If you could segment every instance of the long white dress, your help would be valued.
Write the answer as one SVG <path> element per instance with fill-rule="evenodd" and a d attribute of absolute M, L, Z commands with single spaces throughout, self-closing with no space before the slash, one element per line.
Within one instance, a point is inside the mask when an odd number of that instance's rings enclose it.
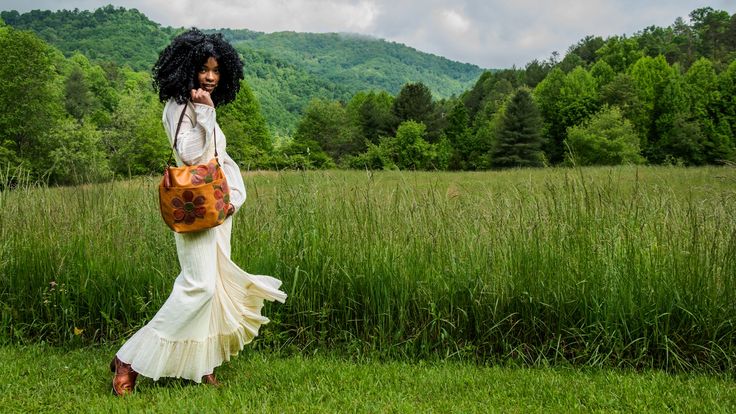
<path fill-rule="evenodd" d="M 284 302 L 287 295 L 279 289 L 281 281 L 270 276 L 252 275 L 239 268 L 230 258 L 232 215 L 222 225 L 201 232 L 182 234 L 174 233 L 181 272 L 175 280 L 171 294 L 152 320 L 127 340 L 116 354 L 120 360 L 131 365 L 140 374 L 158 381 L 159 377 L 180 377 L 200 382 L 203 376 L 212 373 L 215 368 L 235 355 L 256 336 L 261 325 L 270 321 L 260 314 L 264 300 Z M 238 166 L 227 154 L 225 137 L 216 122 L 215 109 L 206 105 L 190 104 L 181 125 L 175 156 L 178 165 L 204 163 L 214 157 L 213 130 L 217 131 L 217 153 L 231 191 L 231 200 L 237 211 L 245 200 L 245 187 Z M 184 107 L 171 100 L 164 106 L 163 123 L 172 145 L 177 123 Z"/>

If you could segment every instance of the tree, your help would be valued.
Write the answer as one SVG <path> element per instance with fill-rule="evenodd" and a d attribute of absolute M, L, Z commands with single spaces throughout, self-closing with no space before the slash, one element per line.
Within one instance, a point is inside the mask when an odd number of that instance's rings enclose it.
<path fill-rule="evenodd" d="M 649 26 L 637 34 L 636 38 L 640 49 L 646 56 L 655 57 L 661 55 L 665 57 L 669 63 L 674 63 L 678 54 L 674 42 L 673 44 L 674 32 L 672 28 L 663 28 L 655 26 Z"/>
<path fill-rule="evenodd" d="M 240 90 L 235 100 L 218 110 L 218 121 L 228 141 L 228 153 L 238 164 L 252 164 L 257 161 L 252 158 L 273 151 L 273 146 L 271 136 L 261 110 L 260 105 L 246 81 L 241 81 Z"/>
<path fill-rule="evenodd" d="M 585 65 L 585 61 L 580 57 L 576 54 L 570 51 L 559 64 L 558 66 L 563 72 L 568 73 L 577 68 Z"/>
<path fill-rule="evenodd" d="M 50 138 L 53 143 L 53 148 L 50 153 L 51 162 L 48 171 L 50 181 L 60 184 L 74 185 L 91 182 L 97 182 L 107 180 L 111 175 L 108 159 L 101 142 L 102 134 L 92 123 L 81 123 L 72 119 L 63 119 L 52 133 Z"/>
<path fill-rule="evenodd" d="M 597 59 L 597 52 L 605 43 L 604 39 L 599 36 L 589 35 L 582 39 L 575 45 L 571 46 L 568 50 L 568 54 L 573 53 L 584 61 L 586 65 L 593 64 Z"/>
<path fill-rule="evenodd" d="M 647 145 L 642 152 L 651 163 L 671 163 L 676 156 L 668 152 L 673 138 L 681 134 L 688 129 L 686 125 L 691 118 L 690 107 L 683 85 L 683 80 L 678 71 L 673 69 L 666 80 L 661 94 L 655 102 L 653 113 L 654 129 L 646 141 Z M 701 154 L 693 154 L 693 157 L 699 157 Z M 661 141 L 669 137 L 669 142 Z"/>
<path fill-rule="evenodd" d="M 644 55 L 639 48 L 638 42 L 632 38 L 614 36 L 607 39 L 604 45 L 596 51 L 598 58 L 607 62 L 617 73 L 624 72 L 639 59 Z"/>
<path fill-rule="evenodd" d="M 567 162 L 576 165 L 602 165 L 637 164 L 643 163 L 644 160 L 639 151 L 639 138 L 631 123 L 624 118 L 620 110 L 616 107 L 605 107 L 581 125 L 569 127 L 565 143 L 567 149 L 566 158 Z"/>
<path fill-rule="evenodd" d="M 498 168 L 521 167 L 538 167 L 543 165 L 542 139 L 541 132 L 541 117 L 539 111 L 533 101 L 530 93 L 527 89 L 521 88 L 513 95 L 506 108 L 498 133 L 498 142 L 492 156 L 492 165 Z"/>
<path fill-rule="evenodd" d="M 591 67 L 590 72 L 596 82 L 598 94 L 600 95 L 602 88 L 611 83 L 616 75 L 614 71 L 609 64 L 602 60 L 599 60 Z"/>
<path fill-rule="evenodd" d="M 365 147 L 365 143 L 359 139 L 359 135 L 352 124 L 345 108 L 341 103 L 333 101 L 325 101 L 318 99 L 312 99 L 297 127 L 295 140 L 302 142 L 316 142 L 320 148 L 330 155 L 334 160 L 338 161 L 344 156 L 361 152 Z"/>
<path fill-rule="evenodd" d="M 676 81 L 676 75 L 662 55 L 655 58 L 646 56 L 639 59 L 631 68 L 630 75 L 637 94 L 638 103 L 637 107 L 632 115 L 631 120 L 642 138 L 642 151 L 648 160 L 657 157 L 653 152 L 659 137 L 657 126 L 657 121 L 663 113 L 663 105 L 666 101 L 663 97 L 666 87 L 671 83 Z M 670 86 L 670 92 L 677 92 Z"/>
<path fill-rule="evenodd" d="M 54 69 L 55 52 L 40 39 L 31 33 L 16 30 L 6 26 L 0 26 L 0 48 L 3 52 L 3 58 L 0 62 L 0 118 L 0 162 L 28 167 L 37 175 L 43 174 L 49 166 L 49 149 L 44 140 L 54 128 L 63 111 L 61 103 L 61 88 L 58 75 Z"/>
<path fill-rule="evenodd" d="M 728 39 L 730 21 L 730 17 L 728 13 L 724 11 L 717 11 L 709 7 L 704 7 L 695 10 L 690 13 L 690 17 L 693 24 L 693 28 L 698 35 L 700 52 L 705 56 L 710 58 L 715 61 L 719 60 L 725 53 L 726 47 L 732 40 Z"/>
<path fill-rule="evenodd" d="M 730 127 L 733 138 L 736 133 L 736 59 L 729 64 L 726 70 L 719 75 L 719 89 L 720 93 L 719 106 L 719 111 L 722 115 L 724 120 Z"/>
<path fill-rule="evenodd" d="M 374 144 L 378 144 L 381 136 L 386 136 L 391 135 L 391 131 L 394 120 L 391 110 L 394 98 L 385 91 L 377 92 L 372 91 L 368 93 L 359 93 L 353 96 L 347 106 L 348 112 L 353 123 L 357 128 L 362 138 Z"/>
<path fill-rule="evenodd" d="M 563 143 L 566 136 L 567 128 L 580 123 L 596 111 L 598 107 L 597 83 L 590 73 L 581 67 L 577 67 L 565 76 L 558 67 L 535 89 L 535 95 L 545 121 L 548 141 L 544 149 L 550 163 L 560 163 L 564 157 L 564 148 Z"/>
<path fill-rule="evenodd" d="M 525 66 L 524 75 L 524 82 L 527 87 L 533 88 L 537 85 L 544 79 L 551 69 L 550 65 L 546 62 L 541 62 L 535 58 Z"/>
<path fill-rule="evenodd" d="M 493 72 L 489 71 L 485 71 L 480 76 L 472 88 L 464 93 L 461 97 L 468 111 L 470 118 L 474 118 L 476 113 L 481 109 L 483 100 L 486 96 L 488 92 L 495 83 L 496 79 Z"/>
<path fill-rule="evenodd" d="M 700 58 L 690 68 L 684 76 L 687 99 L 690 104 L 690 113 L 697 123 L 704 140 L 702 144 L 703 155 L 706 162 L 711 163 L 716 163 L 722 160 L 727 160 L 731 158 L 733 151 L 733 143 L 730 125 L 725 115 L 721 110 L 721 100 L 718 77 L 711 61 L 706 58 Z"/>
<path fill-rule="evenodd" d="M 567 127 L 564 123 L 559 97 L 565 81 L 565 75 L 559 68 L 555 68 L 548 75 L 534 90 L 534 95 L 535 101 L 543 118 L 545 143 L 544 150 L 547 155 L 548 159 L 555 160 L 552 162 L 561 161 L 563 152 L 562 146 L 565 136 Z"/>
<path fill-rule="evenodd" d="M 90 114 L 92 109 L 94 96 L 90 92 L 85 80 L 83 70 L 78 66 L 73 66 L 72 70 L 65 82 L 65 108 L 69 114 L 78 120 L 82 120 L 86 116 Z"/>
<path fill-rule="evenodd" d="M 426 129 L 424 124 L 412 120 L 408 120 L 401 123 L 397 130 L 395 138 L 387 138 L 380 144 L 388 147 L 392 158 L 396 166 L 401 169 L 426 169 L 431 166 L 434 157 L 433 146 L 423 139 Z"/>
<path fill-rule="evenodd" d="M 597 82 L 589 72 L 582 67 L 577 67 L 566 75 L 561 89 L 559 99 L 562 121 L 566 127 L 576 125 L 580 123 L 597 111 L 598 107 Z"/>
<path fill-rule="evenodd" d="M 443 135 L 448 141 L 453 149 L 453 155 L 450 161 L 449 169 L 469 169 L 468 158 L 471 152 L 474 149 L 471 140 L 471 131 L 469 127 L 469 119 L 467 111 L 463 102 L 459 100 L 453 107 L 447 118 L 447 125 L 443 131 Z"/>
<path fill-rule="evenodd" d="M 428 125 L 431 121 L 431 115 L 434 109 L 434 105 L 431 92 L 427 86 L 420 82 L 416 83 L 409 83 L 404 85 L 395 99 L 392 108 L 392 112 L 396 119 L 400 123 L 409 120 L 413 120 Z"/>
<path fill-rule="evenodd" d="M 689 117 L 688 114 L 680 113 L 674 115 L 669 127 L 662 135 L 659 140 L 657 146 L 657 155 L 659 159 L 653 160 L 667 164 L 682 165 L 701 165 L 705 163 L 703 151 L 703 145 L 705 137 L 700 128 L 698 122 Z"/>
<path fill-rule="evenodd" d="M 630 75 L 623 73 L 615 75 L 611 81 L 600 88 L 600 101 L 601 105 L 615 106 L 619 108 L 627 119 L 632 120 L 639 109 L 639 103 L 638 92 Z"/>
<path fill-rule="evenodd" d="M 150 88 L 150 75 L 143 73 L 136 73 L 128 70 L 125 75 L 127 79 L 126 83 L 126 90 L 120 94 L 120 101 L 112 116 L 110 127 L 104 131 L 103 142 L 110 158 L 110 168 L 117 174 L 125 176 L 147 174 L 154 172 L 160 172 L 171 151 L 171 147 L 161 124 L 161 116 L 162 108 L 157 96 Z"/>

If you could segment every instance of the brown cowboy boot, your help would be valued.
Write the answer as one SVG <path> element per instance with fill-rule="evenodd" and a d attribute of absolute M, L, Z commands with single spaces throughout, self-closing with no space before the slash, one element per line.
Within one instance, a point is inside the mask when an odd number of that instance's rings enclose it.
<path fill-rule="evenodd" d="M 206 375 L 202 377 L 202 382 L 203 382 L 216 388 L 221 388 L 222 384 L 218 382 L 214 374 L 215 373 L 211 373 Z"/>
<path fill-rule="evenodd" d="M 112 391 L 115 396 L 123 396 L 131 394 L 133 392 L 138 374 L 137 372 L 133 370 L 130 364 L 123 363 L 116 355 L 110 364 L 111 371 L 115 373 L 112 382 Z"/>

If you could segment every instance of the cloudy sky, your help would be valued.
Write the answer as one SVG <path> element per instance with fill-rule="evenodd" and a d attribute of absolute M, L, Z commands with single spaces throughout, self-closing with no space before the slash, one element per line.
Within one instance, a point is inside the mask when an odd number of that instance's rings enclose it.
<path fill-rule="evenodd" d="M 629 35 L 650 25 L 670 26 L 677 17 L 686 18 L 692 10 L 706 6 L 736 14 L 736 0 L 712 0 L 708 2 L 695 0 L 301 0 L 7 0 L 0 0 L 0 10 L 16 10 L 23 12 L 35 9 L 49 10 L 78 8 L 91 10 L 106 4 L 137 9 L 164 26 L 196 26 L 202 28 L 244 28 L 263 32 L 286 31 L 313 32 L 351 32 L 365 34 L 405 44 L 420 50 L 488 68 L 522 67 L 533 59 L 547 59 L 554 50 L 564 54 L 568 47 L 587 35 L 611 36 L 625 34 Z"/>

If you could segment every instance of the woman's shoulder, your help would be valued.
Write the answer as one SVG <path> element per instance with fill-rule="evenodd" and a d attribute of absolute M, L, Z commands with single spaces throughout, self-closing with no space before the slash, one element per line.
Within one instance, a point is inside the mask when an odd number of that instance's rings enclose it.
<path fill-rule="evenodd" d="M 186 103 L 182 104 L 178 103 L 174 98 L 170 98 L 165 104 L 163 111 L 164 118 L 171 122 L 178 121 L 178 120 L 186 105 L 186 114 L 185 116 L 191 119 L 193 118 L 193 112 L 191 106 Z"/>
<path fill-rule="evenodd" d="M 164 112 L 181 112 L 185 104 L 181 104 L 177 102 L 174 98 L 169 98 L 166 102 L 164 106 Z"/>

